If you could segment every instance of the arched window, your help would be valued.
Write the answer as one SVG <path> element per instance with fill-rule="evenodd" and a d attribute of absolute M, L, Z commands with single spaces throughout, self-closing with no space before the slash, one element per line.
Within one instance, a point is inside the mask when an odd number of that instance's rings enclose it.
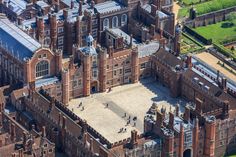
<path fill-rule="evenodd" d="M 109 19 L 107 18 L 103 20 L 103 30 L 106 30 L 104 29 L 109 28 Z"/>
<path fill-rule="evenodd" d="M 115 15 L 112 19 L 112 28 L 114 28 L 118 27 L 118 17 L 116 16 Z"/>
<path fill-rule="evenodd" d="M 124 13 L 121 17 L 121 25 L 123 26 L 127 24 L 127 15 L 125 14 Z"/>
<path fill-rule="evenodd" d="M 49 73 L 49 65 L 48 61 L 44 60 L 42 61 L 40 61 L 36 66 L 36 78 L 41 77 L 47 76 Z"/>

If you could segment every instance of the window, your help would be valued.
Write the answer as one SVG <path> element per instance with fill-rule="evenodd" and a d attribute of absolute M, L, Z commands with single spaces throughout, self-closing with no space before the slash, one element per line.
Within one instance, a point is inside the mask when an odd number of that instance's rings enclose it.
<path fill-rule="evenodd" d="M 122 69 L 120 69 L 120 74 L 122 74 Z"/>
<path fill-rule="evenodd" d="M 97 25 L 98 20 L 96 19 L 95 18 L 92 22 L 93 25 Z"/>
<path fill-rule="evenodd" d="M 36 66 L 36 78 L 41 77 L 47 76 L 49 73 L 49 65 L 48 61 L 44 60 L 42 61 L 40 61 Z"/>
<path fill-rule="evenodd" d="M 44 46 L 50 46 L 51 40 L 49 37 L 46 37 L 44 40 Z"/>
<path fill-rule="evenodd" d="M 64 32 L 64 28 L 62 27 L 58 27 L 58 33 L 63 33 Z"/>
<path fill-rule="evenodd" d="M 121 17 L 121 25 L 123 26 L 127 24 L 127 15 L 125 14 L 124 13 Z"/>
<path fill-rule="evenodd" d="M 97 71 L 95 69 L 93 72 L 93 77 L 97 77 Z"/>
<path fill-rule="evenodd" d="M 82 84 L 82 80 L 78 80 L 78 85 L 81 85 Z"/>
<path fill-rule="evenodd" d="M 63 50 L 63 46 L 58 46 L 58 49 Z"/>
<path fill-rule="evenodd" d="M 141 69 L 144 69 L 146 64 L 144 63 L 141 64 Z"/>
<path fill-rule="evenodd" d="M 131 71 L 131 69 L 125 69 L 125 73 L 130 73 Z"/>
<path fill-rule="evenodd" d="M 45 34 L 48 35 L 50 35 L 50 30 L 45 30 Z"/>
<path fill-rule="evenodd" d="M 58 38 L 58 45 L 62 45 L 64 41 L 63 42 L 64 38 L 65 37 L 61 36 L 59 37 Z"/>
<path fill-rule="evenodd" d="M 112 19 L 112 28 L 114 28 L 118 27 L 118 17 L 116 16 L 115 15 Z"/>
<path fill-rule="evenodd" d="M 103 20 L 103 30 L 107 29 L 108 27 L 109 29 L 109 19 L 107 18 Z"/>
<path fill-rule="evenodd" d="M 97 29 L 93 29 L 92 32 L 92 36 L 95 37 L 97 36 Z"/>
<path fill-rule="evenodd" d="M 78 84 L 77 80 L 73 80 L 72 83 L 72 88 L 76 88 L 78 85 Z"/>
<path fill-rule="evenodd" d="M 97 66 L 97 63 L 95 59 L 92 63 L 92 66 L 95 67 Z"/>

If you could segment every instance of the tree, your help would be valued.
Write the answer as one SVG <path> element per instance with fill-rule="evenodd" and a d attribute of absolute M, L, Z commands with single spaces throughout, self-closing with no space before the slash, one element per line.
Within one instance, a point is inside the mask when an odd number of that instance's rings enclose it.
<path fill-rule="evenodd" d="M 234 22 L 236 19 L 236 12 L 231 12 L 227 17 L 226 19 L 232 23 L 234 24 Z"/>

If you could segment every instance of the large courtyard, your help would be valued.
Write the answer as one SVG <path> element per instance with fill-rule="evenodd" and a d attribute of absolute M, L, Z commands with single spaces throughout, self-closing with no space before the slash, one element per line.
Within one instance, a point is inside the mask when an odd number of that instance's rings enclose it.
<path fill-rule="evenodd" d="M 111 143 L 117 142 L 130 137 L 130 131 L 136 129 L 140 135 L 143 133 L 144 123 L 144 117 L 151 106 L 155 101 L 158 108 L 166 108 L 167 112 L 170 110 L 174 110 L 174 106 L 176 106 L 176 104 L 180 104 L 180 111 L 183 112 L 186 102 L 180 99 L 177 99 L 170 97 L 168 89 L 155 81 L 149 79 L 138 83 L 125 85 L 113 88 L 111 92 L 100 93 L 94 94 L 88 97 L 74 99 L 69 102 L 68 108 L 71 110 L 81 118 L 86 120 L 88 124 L 92 127 L 104 137 Z M 130 124 L 127 125 L 127 123 L 130 116 Z M 132 119 L 137 116 L 137 121 Z M 79 107 L 79 105 L 82 101 L 82 106 Z M 123 128 L 123 130 L 120 129 Z"/>

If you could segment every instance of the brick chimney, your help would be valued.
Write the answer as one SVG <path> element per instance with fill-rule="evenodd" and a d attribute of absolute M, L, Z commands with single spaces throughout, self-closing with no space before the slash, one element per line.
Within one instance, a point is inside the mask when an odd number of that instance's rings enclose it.
<path fill-rule="evenodd" d="M 183 157 L 182 156 L 184 149 L 184 128 L 182 122 L 180 125 L 179 141 L 179 157 Z"/>
<path fill-rule="evenodd" d="M 222 89 L 225 91 L 227 91 L 227 79 L 223 77 L 221 83 Z"/>
<path fill-rule="evenodd" d="M 46 127 L 44 125 L 42 128 L 42 137 L 44 137 L 45 139 L 46 135 Z"/>
<path fill-rule="evenodd" d="M 79 1 L 79 9 L 78 13 L 79 11 L 79 16 L 82 16 L 82 3 L 83 2 Z"/>
<path fill-rule="evenodd" d="M 71 9 L 75 8 L 74 7 L 74 0 L 71 0 Z"/>
<path fill-rule="evenodd" d="M 193 136 L 193 157 L 197 157 L 198 156 L 197 153 L 198 155 L 198 151 L 199 137 L 199 122 L 197 117 L 194 122 L 193 134 L 192 138 Z"/>
<path fill-rule="evenodd" d="M 184 121 L 189 122 L 190 118 L 190 108 L 187 106 L 185 106 L 184 118 L 183 116 L 184 120 Z"/>
<path fill-rule="evenodd" d="M 175 112 L 177 113 L 175 113 L 178 118 L 179 114 L 179 105 L 178 103 L 175 107 Z"/>
<path fill-rule="evenodd" d="M 202 112 L 202 109 L 203 101 L 198 98 L 197 99 L 196 97 L 195 102 L 196 107 L 195 108 L 196 112 L 200 114 L 201 116 Z"/>
<path fill-rule="evenodd" d="M 132 148 L 133 148 L 137 145 L 138 135 L 136 130 L 132 130 L 131 133 L 131 138 L 130 143 Z"/>
<path fill-rule="evenodd" d="M 155 17 L 156 16 L 157 6 L 153 4 L 151 4 L 151 15 Z"/>
<path fill-rule="evenodd" d="M 225 100 L 223 103 L 223 113 L 222 118 L 225 119 L 229 117 L 229 112 L 230 108 L 229 101 Z"/>
<path fill-rule="evenodd" d="M 173 129 L 174 127 L 174 113 L 170 112 L 169 113 L 169 124 L 168 125 L 170 129 Z"/>
<path fill-rule="evenodd" d="M 163 126 L 164 117 L 163 113 L 161 113 L 157 108 L 156 115 L 156 126 L 159 128 Z"/>

